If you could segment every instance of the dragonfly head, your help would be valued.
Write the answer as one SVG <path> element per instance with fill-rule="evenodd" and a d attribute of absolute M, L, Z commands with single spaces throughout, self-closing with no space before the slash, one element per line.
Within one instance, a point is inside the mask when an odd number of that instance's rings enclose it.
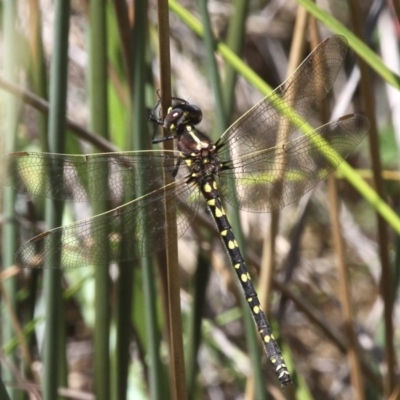
<path fill-rule="evenodd" d="M 189 125 L 196 125 L 201 122 L 202 118 L 202 113 L 201 109 L 197 106 L 192 104 L 186 103 L 181 103 L 171 108 L 165 117 L 164 122 L 164 127 L 168 129 L 174 131 L 179 129 L 179 127 Z"/>

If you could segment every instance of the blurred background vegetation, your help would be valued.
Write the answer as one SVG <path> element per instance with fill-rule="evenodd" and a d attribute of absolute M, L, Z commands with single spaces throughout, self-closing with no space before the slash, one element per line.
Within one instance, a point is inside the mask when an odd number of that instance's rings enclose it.
<path fill-rule="evenodd" d="M 341 171 L 317 186 L 309 195 L 275 215 L 240 212 L 235 232 L 242 240 L 242 248 L 255 285 L 267 304 L 268 316 L 294 380 L 293 386 L 282 392 L 254 334 L 254 328 L 240 302 L 241 296 L 230 263 L 212 224 L 200 217 L 179 242 L 179 272 L 174 272 L 181 306 L 169 303 L 167 268 L 162 256 L 110 266 L 101 264 L 69 271 L 21 269 L 14 265 L 14 254 L 21 243 L 51 227 L 67 224 L 106 210 L 111 204 L 67 204 L 63 207 L 7 189 L 2 190 L 1 354 L 0 399 L 147 399 L 170 398 L 217 399 L 265 398 L 332 399 L 400 399 L 398 357 L 400 353 L 400 306 L 398 289 L 400 260 L 399 193 L 400 98 L 399 93 L 399 2 L 343 0 L 313 2 L 305 0 L 170 2 L 168 13 L 165 3 L 125 0 L 68 1 L 64 0 L 1 0 L 1 153 L 20 151 L 46 151 L 71 154 L 148 149 L 154 128 L 147 120 L 163 79 L 172 81 L 172 95 L 190 100 L 204 111 L 200 128 L 216 140 L 227 127 L 268 93 L 259 79 L 243 70 L 242 61 L 272 88 L 278 86 L 321 40 L 335 33 L 347 36 L 351 50 L 326 105 L 336 118 L 355 111 L 366 114 L 371 122 L 371 133 L 346 161 L 360 173 L 350 185 Z M 160 56 L 159 40 L 170 42 L 171 71 Z M 384 204 L 363 188 L 364 181 L 376 189 Z M 311 122 L 316 127 L 325 121 L 318 113 Z M 181 358 L 179 342 L 183 345 L 184 365 Z M 168 59 L 166 44 L 160 49 Z"/>

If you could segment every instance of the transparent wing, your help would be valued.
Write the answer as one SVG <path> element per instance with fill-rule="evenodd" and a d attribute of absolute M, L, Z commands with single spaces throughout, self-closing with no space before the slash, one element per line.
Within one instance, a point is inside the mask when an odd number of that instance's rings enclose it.
<path fill-rule="evenodd" d="M 243 210 L 255 212 L 268 212 L 280 209 L 298 199 L 322 180 L 331 172 L 351 153 L 367 134 L 370 124 L 367 118 L 361 115 L 356 114 L 342 117 L 338 120 L 327 124 L 308 134 L 293 140 L 268 149 L 256 151 L 238 158 L 232 161 L 232 169 L 224 171 L 220 174 L 220 188 L 223 198 L 233 205 L 236 204 L 230 188 L 236 188 L 237 207 Z M 229 180 L 234 180 L 231 187 Z"/>
<path fill-rule="evenodd" d="M 136 152 L 109 153 L 82 155 L 74 155 L 26 152 L 19 152 L 6 155 L 1 159 L 0 167 L 8 166 L 7 172 L 0 175 L 5 177 L 5 184 L 13 187 L 18 191 L 51 198 L 58 200 L 79 202 L 110 199 L 121 202 L 122 198 L 134 198 L 139 195 L 141 182 L 145 182 L 146 187 L 151 190 L 162 186 L 164 170 L 172 172 L 179 157 L 175 151 L 138 151 Z M 187 170 L 182 165 L 182 174 Z"/>
<path fill-rule="evenodd" d="M 165 202 L 175 204 L 177 211 L 177 220 L 178 236 L 182 235 L 190 225 L 192 219 L 197 212 L 199 196 L 198 187 L 191 185 L 187 185 L 184 178 L 127 203 L 110 211 L 70 225 L 53 229 L 38 235 L 21 246 L 16 255 L 16 264 L 23 267 L 36 268 L 42 268 L 69 269 L 93 264 L 97 260 L 104 260 L 109 262 L 135 259 L 152 254 L 165 248 L 169 244 L 165 234 L 166 227 Z M 61 250 L 61 261 L 55 265 L 50 265 L 49 261 Z M 108 241 L 97 242 L 92 239 L 96 236 L 108 237 Z M 122 237 L 128 240 L 128 244 L 122 248 Z"/>
<path fill-rule="evenodd" d="M 282 141 L 286 142 L 288 138 L 301 124 L 301 120 L 307 120 L 313 111 L 317 109 L 321 101 L 330 90 L 341 68 L 348 49 L 347 39 L 342 36 L 332 36 L 323 42 L 312 52 L 289 78 L 269 95 L 258 103 L 228 128 L 221 138 L 225 145 L 221 150 L 221 159 L 225 160 L 278 145 Z"/>

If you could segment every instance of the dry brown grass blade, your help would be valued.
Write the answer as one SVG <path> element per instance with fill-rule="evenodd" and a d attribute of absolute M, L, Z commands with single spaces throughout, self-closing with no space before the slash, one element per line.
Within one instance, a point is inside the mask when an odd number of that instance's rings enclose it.
<path fill-rule="evenodd" d="M 344 245 L 339 218 L 339 211 L 338 196 L 336 182 L 334 175 L 328 176 L 328 192 L 330 207 L 330 217 L 332 228 L 333 247 L 336 257 L 339 274 L 339 296 L 343 309 L 344 319 L 344 323 L 346 330 L 346 336 L 349 344 L 346 348 L 347 356 L 349 360 L 351 381 L 353 385 L 356 398 L 360 400 L 364 399 L 364 389 L 359 357 L 357 342 L 357 338 L 354 330 L 353 315 L 351 304 L 350 291 L 348 276 L 348 272 L 346 268 L 344 249 Z M 311 18 L 310 28 L 312 41 L 315 45 L 319 43 L 321 39 L 315 18 Z M 328 119 L 328 112 L 325 101 L 321 111 L 323 121 L 326 122 Z"/>
<path fill-rule="evenodd" d="M 345 259 L 345 253 L 343 240 L 339 218 L 339 208 L 337 190 L 335 176 L 328 176 L 328 185 L 330 204 L 330 216 L 332 227 L 332 233 L 339 274 L 339 283 L 338 281 L 339 295 L 343 310 L 344 324 L 349 345 L 347 349 L 347 354 L 350 365 L 350 373 L 355 395 L 358 400 L 364 399 L 364 387 L 360 364 L 357 338 L 354 330 L 353 315 L 350 292 L 348 274 Z"/>
<path fill-rule="evenodd" d="M 377 220 L 379 253 L 382 271 L 381 270 L 380 291 L 384 304 L 385 349 L 387 368 L 386 366 L 387 373 L 385 377 L 385 391 L 387 396 L 393 392 L 395 383 L 395 357 L 393 325 L 393 307 L 391 299 L 391 279 L 390 264 L 388 250 L 389 239 L 388 232 L 388 227 L 384 219 L 377 213 Z M 371 128 L 369 134 L 371 159 L 374 177 L 375 189 L 380 197 L 385 199 L 384 186 L 381 173 L 382 169 L 379 151 L 380 148 L 378 139 L 377 124 L 375 116 L 375 106 L 373 88 L 371 77 L 371 72 L 367 65 L 363 60 L 359 59 L 358 62 L 361 74 L 361 90 L 364 101 L 366 114 L 370 117 Z M 359 2 L 355 0 L 351 0 L 349 3 L 350 14 L 355 34 L 362 39 L 364 31 L 364 27 L 362 17 L 362 13 Z"/>
<path fill-rule="evenodd" d="M 167 232 L 169 245 L 166 249 L 168 293 L 168 316 L 170 363 L 171 397 L 175 399 L 186 399 L 187 393 L 185 382 L 185 368 L 182 339 L 183 339 L 180 302 L 180 289 L 177 243 L 176 211 L 170 203 L 166 208 L 167 226 Z M 171 99 L 171 76 L 169 36 L 169 17 L 168 2 L 164 0 L 158 0 L 158 11 L 160 58 L 160 67 L 162 107 L 162 113 L 165 115 Z M 164 144 L 164 150 L 172 150 L 173 142 L 167 140 Z M 165 172 L 164 177 L 166 184 L 170 183 L 174 178 Z"/>

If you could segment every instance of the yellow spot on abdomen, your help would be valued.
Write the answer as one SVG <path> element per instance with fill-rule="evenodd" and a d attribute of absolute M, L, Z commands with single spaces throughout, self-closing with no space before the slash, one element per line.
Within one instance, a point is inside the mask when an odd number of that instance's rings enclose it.
<path fill-rule="evenodd" d="M 207 204 L 211 206 L 215 206 L 215 199 L 211 199 L 207 201 Z"/>
<path fill-rule="evenodd" d="M 247 280 L 248 279 L 246 274 L 242 274 L 241 277 L 242 282 L 246 282 Z"/>
<path fill-rule="evenodd" d="M 207 184 L 204 184 L 203 188 L 206 193 L 210 193 L 212 190 L 212 189 L 209 183 L 205 183 Z"/>
<path fill-rule="evenodd" d="M 220 218 L 223 214 L 219 208 L 217 206 L 215 209 L 215 213 L 216 217 Z"/>
<path fill-rule="evenodd" d="M 267 343 L 269 343 L 270 339 L 271 339 L 269 335 L 265 335 L 267 336 L 264 336 L 264 341 Z M 271 362 L 275 362 L 276 360 L 272 358 L 271 357 Z"/>
<path fill-rule="evenodd" d="M 235 245 L 233 241 L 229 241 L 228 244 L 228 248 L 232 250 L 233 249 L 235 248 Z"/>
<path fill-rule="evenodd" d="M 256 314 L 258 314 L 260 310 L 258 306 L 256 306 L 253 308 L 253 312 Z"/>
<path fill-rule="evenodd" d="M 228 230 L 224 230 L 219 233 L 223 236 L 226 236 L 228 232 Z"/>

